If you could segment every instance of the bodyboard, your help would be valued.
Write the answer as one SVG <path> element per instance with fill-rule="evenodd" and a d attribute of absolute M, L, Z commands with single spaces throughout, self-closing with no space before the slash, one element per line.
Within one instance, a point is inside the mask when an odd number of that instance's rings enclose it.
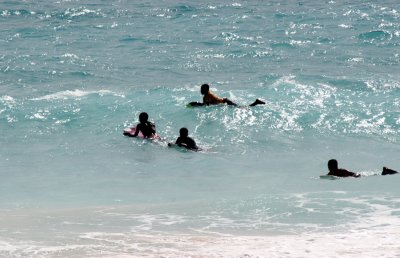
<path fill-rule="evenodd" d="M 339 177 L 330 175 L 322 175 L 321 174 L 320 179 L 324 179 L 333 180 L 339 179 Z"/>

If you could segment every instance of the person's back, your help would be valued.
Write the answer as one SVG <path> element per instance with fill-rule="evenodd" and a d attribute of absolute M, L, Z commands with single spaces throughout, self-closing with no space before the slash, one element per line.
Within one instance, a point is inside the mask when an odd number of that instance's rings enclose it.
<path fill-rule="evenodd" d="M 345 169 L 339 169 L 337 160 L 333 159 L 332 159 L 328 161 L 328 167 L 329 171 L 328 175 L 340 177 L 360 177 L 360 174 L 357 174 L 353 172 L 351 172 Z"/>
<path fill-rule="evenodd" d="M 203 84 L 201 87 L 201 94 L 204 95 L 203 98 L 203 103 L 206 105 L 212 105 L 221 104 L 225 103 L 226 100 L 216 95 L 210 91 L 209 90 L 209 85 L 207 84 Z"/>
<path fill-rule="evenodd" d="M 204 95 L 203 99 L 203 103 L 207 105 L 212 105 L 221 104 L 225 103 L 224 99 L 219 97 L 210 91 L 208 93 Z"/>
<path fill-rule="evenodd" d="M 140 123 L 136 126 L 136 130 L 134 135 L 132 136 L 135 137 L 139 134 L 139 131 L 142 132 L 143 136 L 147 138 L 151 138 L 152 137 L 156 134 L 155 125 L 155 124 L 149 121 L 148 120 L 148 114 L 144 112 L 143 112 L 139 115 L 139 119 Z"/>
<path fill-rule="evenodd" d="M 147 121 L 148 122 L 138 124 L 136 128 L 136 130 L 142 132 L 142 133 L 145 137 L 150 138 L 156 133 L 155 128 L 155 127 L 154 123 Z"/>

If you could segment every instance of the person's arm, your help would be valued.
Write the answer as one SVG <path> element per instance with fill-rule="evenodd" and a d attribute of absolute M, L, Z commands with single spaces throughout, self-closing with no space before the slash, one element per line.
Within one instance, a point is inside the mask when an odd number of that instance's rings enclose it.
<path fill-rule="evenodd" d="M 149 122 L 148 123 L 149 128 L 150 126 L 151 134 L 155 135 L 156 133 L 156 127 L 155 123 Z"/>
<path fill-rule="evenodd" d="M 178 137 L 175 144 L 181 147 L 186 147 L 186 143 L 185 142 L 182 138 L 183 137 Z"/>
<path fill-rule="evenodd" d="M 191 102 L 187 105 L 190 107 L 203 106 L 205 105 L 205 103 L 197 102 Z"/>
<path fill-rule="evenodd" d="M 175 145 L 176 145 L 180 146 L 181 140 L 179 136 L 176 141 L 174 142 L 176 143 L 168 143 L 168 146 L 171 147 Z"/>
<path fill-rule="evenodd" d="M 209 94 L 205 94 L 203 98 L 203 103 L 201 104 L 205 105 L 209 105 L 209 100 L 208 102 L 207 95 Z"/>
<path fill-rule="evenodd" d="M 195 141 L 192 138 L 188 137 L 184 140 L 185 141 L 181 143 L 180 146 L 185 147 L 185 148 L 193 151 L 197 151 L 198 149 L 198 148 Z"/>
<path fill-rule="evenodd" d="M 135 132 L 132 136 L 133 137 L 137 137 L 139 133 L 140 128 L 139 123 L 136 127 Z"/>

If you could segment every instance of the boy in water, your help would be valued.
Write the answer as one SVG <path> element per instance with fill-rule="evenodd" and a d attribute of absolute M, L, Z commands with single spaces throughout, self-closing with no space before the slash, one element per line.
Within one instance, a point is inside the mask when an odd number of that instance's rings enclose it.
<path fill-rule="evenodd" d="M 332 159 L 328 161 L 328 167 L 329 171 L 328 175 L 330 175 L 340 177 L 360 177 L 360 174 L 356 174 L 358 173 L 351 172 L 345 169 L 339 169 L 337 160 L 333 159 Z"/>
<path fill-rule="evenodd" d="M 190 137 L 188 137 L 188 129 L 184 127 L 180 129 L 180 135 L 177 139 L 175 143 L 177 145 L 180 147 L 183 147 L 187 149 L 195 151 L 199 150 L 199 148 L 197 146 L 195 141 Z M 168 143 L 169 148 L 170 147 L 174 144 L 171 143 Z"/>
<path fill-rule="evenodd" d="M 203 101 L 202 103 L 198 102 L 194 102 L 188 103 L 192 106 L 214 105 L 219 104 L 223 104 L 225 103 L 229 105 L 238 106 L 238 105 L 227 98 L 222 98 L 216 95 L 209 90 L 209 85 L 207 84 L 203 84 L 200 91 L 203 96 Z M 265 102 L 258 99 L 256 99 L 253 103 L 248 106 L 255 106 L 261 104 L 265 104 Z"/>
<path fill-rule="evenodd" d="M 149 121 L 148 120 L 148 115 L 146 112 L 142 112 L 139 116 L 139 124 L 137 124 L 136 129 L 134 134 L 132 135 L 128 133 L 124 133 L 124 135 L 133 137 L 137 137 L 139 133 L 139 131 L 142 133 L 145 138 L 152 138 L 156 136 L 155 124 Z"/>

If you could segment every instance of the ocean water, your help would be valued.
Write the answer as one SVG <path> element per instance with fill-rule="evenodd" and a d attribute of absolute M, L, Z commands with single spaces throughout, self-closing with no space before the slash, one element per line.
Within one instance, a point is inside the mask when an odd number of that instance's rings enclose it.
<path fill-rule="evenodd" d="M 379 176 L 383 166 L 400 171 L 400 2 L 391 0 L 377 1 L 256 1 L 132 1 L 25 0 L 27 1 L 0 1 L 0 257 L 400 257 L 400 176 Z M 123 129 L 138 123 L 138 115 L 144 111 L 148 113 L 163 141 L 154 142 L 122 136 Z M 200 108 L 186 108 L 188 102 L 201 101 L 200 86 L 209 82 L 213 91 L 238 103 L 244 107 L 213 106 Z M 327 160 L 337 158 L 339 166 L 363 174 L 357 179 L 322 180 L 319 176 L 327 173 Z M 167 142 L 173 142 L 184 125 L 203 151 L 193 152 L 167 147 Z M 267 105 L 246 108 L 256 97 L 265 100 Z"/>

